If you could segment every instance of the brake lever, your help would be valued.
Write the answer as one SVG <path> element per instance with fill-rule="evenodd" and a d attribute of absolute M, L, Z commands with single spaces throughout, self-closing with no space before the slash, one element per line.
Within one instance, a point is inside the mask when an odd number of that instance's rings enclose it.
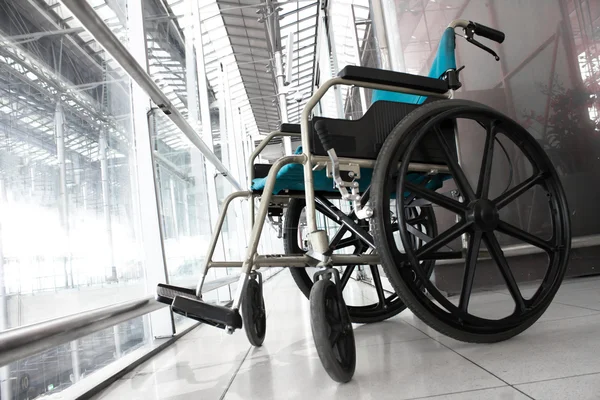
<path fill-rule="evenodd" d="M 483 50 L 494 56 L 495 60 L 499 62 L 500 58 L 496 52 L 479 42 L 474 39 L 474 33 L 475 35 L 474 29 L 470 28 L 465 28 L 466 38 L 467 41 L 473 44 Z"/>
<path fill-rule="evenodd" d="M 500 59 L 496 52 L 482 44 L 472 38 L 467 37 L 467 41 L 475 45 L 485 51 L 489 53 L 494 57 L 496 61 L 499 61 Z"/>

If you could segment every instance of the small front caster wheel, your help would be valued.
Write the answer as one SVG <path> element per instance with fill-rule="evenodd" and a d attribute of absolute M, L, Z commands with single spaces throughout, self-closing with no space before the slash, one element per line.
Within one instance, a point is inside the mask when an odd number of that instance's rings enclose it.
<path fill-rule="evenodd" d="M 266 333 L 266 315 L 263 295 L 262 292 L 262 280 L 260 275 L 254 275 L 249 278 L 241 309 L 243 324 L 247 337 L 252 345 L 257 347 L 261 346 L 264 341 Z"/>
<path fill-rule="evenodd" d="M 355 371 L 356 361 L 356 353 L 353 329 L 345 303 L 335 284 L 330 279 L 321 279 L 313 284 L 310 294 L 310 307 L 312 331 L 317 351 L 323 366 L 331 378 L 336 382 L 345 383 L 350 381 Z"/>

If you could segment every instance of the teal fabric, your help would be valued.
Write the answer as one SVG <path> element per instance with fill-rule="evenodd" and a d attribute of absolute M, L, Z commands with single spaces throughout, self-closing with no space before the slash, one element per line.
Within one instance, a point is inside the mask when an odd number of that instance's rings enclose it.
<path fill-rule="evenodd" d="M 280 169 L 277 175 L 276 183 L 272 194 L 278 194 L 284 190 L 301 191 L 305 191 L 303 165 L 299 164 L 288 164 Z M 443 175 L 438 175 L 430 176 L 420 173 L 412 173 L 408 175 L 410 181 L 416 184 L 421 184 L 427 178 L 431 178 L 425 187 L 434 191 L 442 187 L 443 183 L 449 176 Z M 333 179 L 326 176 L 326 169 L 318 171 L 313 171 L 314 190 L 318 192 L 338 192 L 334 185 Z M 371 183 L 373 170 L 369 168 L 361 168 L 361 177 L 358 181 L 361 192 L 367 189 Z M 254 178 L 251 189 L 254 191 L 261 191 L 265 188 L 267 177 L 263 178 Z M 295 154 L 302 154 L 301 146 L 296 150 Z M 409 193 L 405 193 L 405 197 L 409 195 Z"/>
<path fill-rule="evenodd" d="M 453 28 L 447 28 L 444 33 L 440 41 L 435 59 L 430 70 L 429 77 L 439 79 L 448 69 L 456 69 L 455 42 L 455 34 Z M 373 90 L 372 102 L 379 101 L 389 101 L 406 103 L 411 104 L 423 104 L 427 97 L 387 91 Z"/>

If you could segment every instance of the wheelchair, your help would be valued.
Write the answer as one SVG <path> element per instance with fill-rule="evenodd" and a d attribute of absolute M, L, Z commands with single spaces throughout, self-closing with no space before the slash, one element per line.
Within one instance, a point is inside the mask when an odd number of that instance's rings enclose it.
<path fill-rule="evenodd" d="M 210 244 L 201 277 L 195 289 L 158 284 L 156 300 L 169 304 L 174 312 L 231 331 L 244 327 L 250 343 L 260 347 L 266 335 L 266 317 L 260 268 L 288 266 L 300 290 L 309 298 L 312 332 L 319 358 L 330 377 L 337 382 L 348 382 L 355 372 L 356 354 L 352 323 L 367 323 L 385 320 L 407 308 L 436 331 L 461 341 L 483 343 L 503 341 L 523 332 L 544 313 L 560 286 L 566 270 L 571 243 L 569 214 L 566 198 L 555 168 L 535 138 L 515 121 L 487 106 L 472 101 L 453 99 L 454 92 L 461 87 L 455 56 L 456 29 L 463 28 L 467 41 L 499 58 L 492 50 L 474 39 L 478 35 L 502 44 L 505 35 L 501 32 L 467 20 L 454 20 L 444 32 L 429 77 L 349 65 L 315 91 L 302 112 L 301 125 L 283 124 L 281 130 L 267 135 L 248 160 L 250 190 L 233 193 L 225 201 Z M 236 198 L 248 198 L 252 229 L 244 261 L 238 262 L 212 261 L 216 245 L 230 203 Z M 486 318 L 471 312 L 470 305 L 477 268 L 484 260 L 492 262 L 503 280 L 515 308 L 503 318 Z M 364 116 L 357 120 L 341 120 L 312 116 L 313 108 L 334 84 L 373 89 L 373 103 Z M 519 287 L 499 235 L 519 240 L 548 258 L 539 288 L 526 297 Z M 546 194 L 548 209 L 545 237 L 529 232 L 505 221 L 505 211 L 527 192 L 535 188 Z M 241 267 L 241 275 L 231 307 L 202 302 L 202 289 L 208 268 Z M 520 152 L 528 176 L 496 193 L 492 188 L 495 148 L 504 149 L 510 144 Z M 473 186 L 462 165 L 458 135 L 465 126 L 483 142 L 478 178 Z M 253 163 L 271 139 L 282 136 L 301 137 L 301 147 L 292 155 L 285 156 L 268 166 Z M 460 295 L 452 300 L 436 286 L 434 268 L 449 262 L 464 264 Z M 267 218 L 282 220 L 285 255 L 259 255 L 256 250 Z M 370 273 L 374 294 L 366 305 L 346 307 L 344 292 L 354 272 Z M 337 224 L 332 236 L 319 220 Z M 439 219 L 444 219 L 448 228 L 440 229 Z M 383 274 L 392 288 L 383 288 Z M 254 199 L 261 200 L 257 213 Z"/>

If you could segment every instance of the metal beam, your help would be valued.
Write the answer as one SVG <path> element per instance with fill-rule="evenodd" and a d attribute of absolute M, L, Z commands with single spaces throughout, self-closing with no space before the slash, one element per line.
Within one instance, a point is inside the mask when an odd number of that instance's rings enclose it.
<path fill-rule="evenodd" d="M 229 172 L 214 153 L 210 150 L 198 134 L 177 109 L 144 69 L 136 61 L 130 53 L 88 3 L 75 0 L 62 0 L 63 3 L 86 28 L 99 44 L 103 46 L 106 50 L 144 91 L 181 130 L 184 134 L 204 155 L 216 168 L 236 189 L 241 190 L 241 186 Z"/>

